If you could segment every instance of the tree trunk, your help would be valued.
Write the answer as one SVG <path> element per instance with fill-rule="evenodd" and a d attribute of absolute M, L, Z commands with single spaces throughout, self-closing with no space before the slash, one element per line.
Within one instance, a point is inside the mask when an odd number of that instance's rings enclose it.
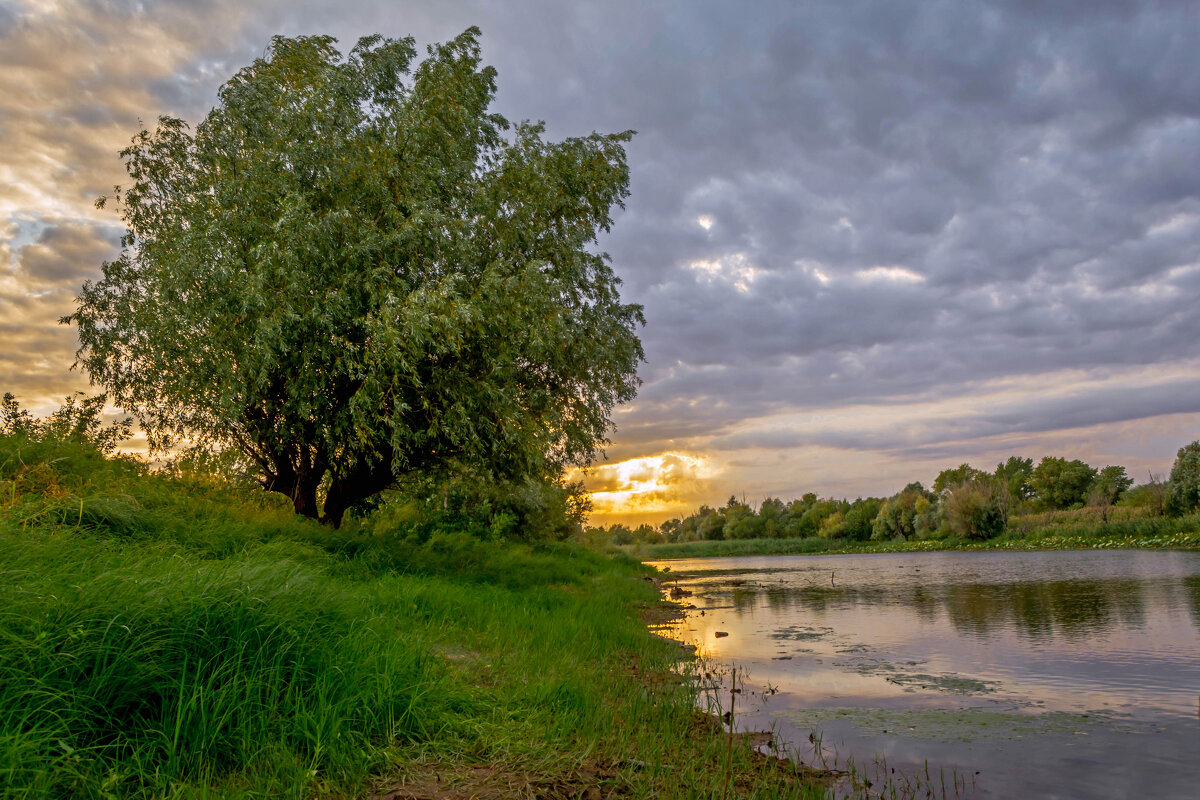
<path fill-rule="evenodd" d="M 317 490 L 323 475 L 314 470 L 307 464 L 301 463 L 298 468 L 288 455 L 275 457 L 275 473 L 269 475 L 263 484 L 266 490 L 282 494 L 292 501 L 295 513 L 311 519 L 319 519 L 320 509 L 317 502 Z"/>
<path fill-rule="evenodd" d="M 389 460 L 371 465 L 359 465 L 352 469 L 343 477 L 335 476 L 332 481 L 325 501 L 322 521 L 334 528 L 340 527 L 346 512 L 355 504 L 376 494 L 393 485 L 395 481 Z"/>
<path fill-rule="evenodd" d="M 295 513 L 311 519 L 318 519 L 320 510 L 318 506 L 316 495 L 319 481 L 311 479 L 305 480 L 297 480 L 295 485 L 289 495 L 293 502 Z"/>

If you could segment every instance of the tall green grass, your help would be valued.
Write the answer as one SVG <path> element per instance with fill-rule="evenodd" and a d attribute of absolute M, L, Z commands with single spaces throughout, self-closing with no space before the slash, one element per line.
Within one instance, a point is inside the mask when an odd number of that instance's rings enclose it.
<path fill-rule="evenodd" d="M 0 436 L 0 798 L 353 797 L 373 786 L 486 764 L 504 774 L 551 776 L 569 797 L 582 764 L 604 769 L 605 790 L 629 797 L 721 797 L 727 749 L 720 737 L 694 734 L 694 690 L 673 677 L 679 648 L 648 635 L 636 612 L 659 598 L 640 563 L 565 545 L 514 545 L 449 534 L 423 541 L 397 536 L 367 519 L 338 532 L 296 517 L 264 495 L 203 479 L 155 475 L 136 462 L 104 459 L 83 445 Z M 744 797 L 821 796 L 824 787 L 803 784 L 738 750 L 733 762 Z"/>

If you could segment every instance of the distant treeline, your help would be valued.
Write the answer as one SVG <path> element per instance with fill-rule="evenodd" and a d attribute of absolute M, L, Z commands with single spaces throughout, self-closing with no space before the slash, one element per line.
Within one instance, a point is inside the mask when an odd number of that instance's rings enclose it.
<path fill-rule="evenodd" d="M 1196 510 L 1200 502 L 1200 442 L 1193 442 L 1180 450 L 1168 481 L 1151 474 L 1147 482 L 1136 486 L 1124 466 L 1093 467 L 1083 461 L 1047 456 L 1035 465 L 1031 458 L 1011 457 L 989 472 L 964 464 L 940 472 L 929 489 L 915 481 L 893 496 L 846 499 L 822 498 L 811 492 L 787 502 L 769 496 L 756 508 L 733 495 L 720 509 L 703 506 L 689 516 L 667 520 L 656 527 L 644 524 L 634 529 L 618 523 L 606 528 L 589 528 L 585 534 L 591 541 L 618 544 L 677 542 L 708 540 L 817 537 L 853 541 L 892 541 L 957 537 L 969 540 L 986 540 L 1005 532 L 1010 518 L 1049 511 L 1094 507 L 1105 523 L 1113 506 L 1137 508 L 1145 515 L 1183 514 Z"/>

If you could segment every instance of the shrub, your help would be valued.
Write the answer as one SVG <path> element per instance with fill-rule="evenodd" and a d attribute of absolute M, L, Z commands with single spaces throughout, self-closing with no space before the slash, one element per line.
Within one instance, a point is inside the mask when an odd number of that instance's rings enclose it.
<path fill-rule="evenodd" d="M 977 480 L 958 485 L 946 493 L 944 504 L 946 521 L 952 533 L 965 539 L 982 540 L 997 536 L 1005 530 L 1006 521 L 1001 496 L 993 482 L 986 480 Z"/>

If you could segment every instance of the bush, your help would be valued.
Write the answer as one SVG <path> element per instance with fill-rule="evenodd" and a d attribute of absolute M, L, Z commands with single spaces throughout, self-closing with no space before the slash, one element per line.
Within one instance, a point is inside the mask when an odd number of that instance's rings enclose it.
<path fill-rule="evenodd" d="M 956 486 L 947 492 L 944 503 L 945 519 L 952 533 L 962 538 L 972 540 L 984 540 L 998 535 L 1005 530 L 1006 522 L 1001 494 L 992 482 L 987 480 L 977 480 Z"/>

